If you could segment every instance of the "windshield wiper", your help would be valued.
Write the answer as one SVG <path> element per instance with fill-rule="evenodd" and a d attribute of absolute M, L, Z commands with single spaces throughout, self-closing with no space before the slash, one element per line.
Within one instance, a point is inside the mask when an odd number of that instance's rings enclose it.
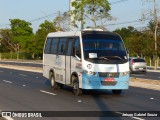
<path fill-rule="evenodd" d="M 108 57 L 117 58 L 123 61 L 124 62 L 126 61 L 121 58 L 122 57 L 116 56 L 110 56 Z"/>
<path fill-rule="evenodd" d="M 110 61 L 112 60 L 110 60 L 106 57 L 98 57 L 98 58 Z"/>

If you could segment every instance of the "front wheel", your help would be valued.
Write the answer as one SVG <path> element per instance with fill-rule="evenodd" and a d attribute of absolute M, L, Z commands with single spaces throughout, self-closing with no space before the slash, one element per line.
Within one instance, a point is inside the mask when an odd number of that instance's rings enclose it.
<path fill-rule="evenodd" d="M 74 95 L 78 96 L 82 95 L 82 89 L 79 88 L 79 83 L 77 78 L 75 78 L 73 82 L 73 91 Z"/>
<path fill-rule="evenodd" d="M 122 90 L 112 90 L 112 93 L 115 94 L 121 94 Z"/>

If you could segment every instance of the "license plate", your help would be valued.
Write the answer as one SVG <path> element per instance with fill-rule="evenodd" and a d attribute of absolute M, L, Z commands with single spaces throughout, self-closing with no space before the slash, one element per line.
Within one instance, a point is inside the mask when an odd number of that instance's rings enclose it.
<path fill-rule="evenodd" d="M 114 78 L 105 78 L 104 81 L 101 81 L 101 84 L 105 86 L 113 86 L 117 84 L 117 80 L 116 82 Z"/>
<path fill-rule="evenodd" d="M 141 70 L 144 68 L 139 68 Z"/>

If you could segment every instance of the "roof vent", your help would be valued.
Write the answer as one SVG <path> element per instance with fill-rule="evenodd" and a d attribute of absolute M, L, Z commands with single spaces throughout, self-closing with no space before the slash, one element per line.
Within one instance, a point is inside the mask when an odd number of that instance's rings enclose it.
<path fill-rule="evenodd" d="M 81 31 L 103 31 L 103 29 L 98 29 L 86 28 L 88 29 L 84 29 Z"/>

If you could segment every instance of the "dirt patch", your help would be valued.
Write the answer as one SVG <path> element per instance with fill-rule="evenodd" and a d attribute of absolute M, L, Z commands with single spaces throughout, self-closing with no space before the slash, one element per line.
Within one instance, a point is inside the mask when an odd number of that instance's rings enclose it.
<path fill-rule="evenodd" d="M 150 80 L 146 79 L 134 78 L 130 78 L 130 80 L 129 85 L 135 87 L 146 88 L 147 89 L 156 90 L 160 91 L 160 80 Z"/>

